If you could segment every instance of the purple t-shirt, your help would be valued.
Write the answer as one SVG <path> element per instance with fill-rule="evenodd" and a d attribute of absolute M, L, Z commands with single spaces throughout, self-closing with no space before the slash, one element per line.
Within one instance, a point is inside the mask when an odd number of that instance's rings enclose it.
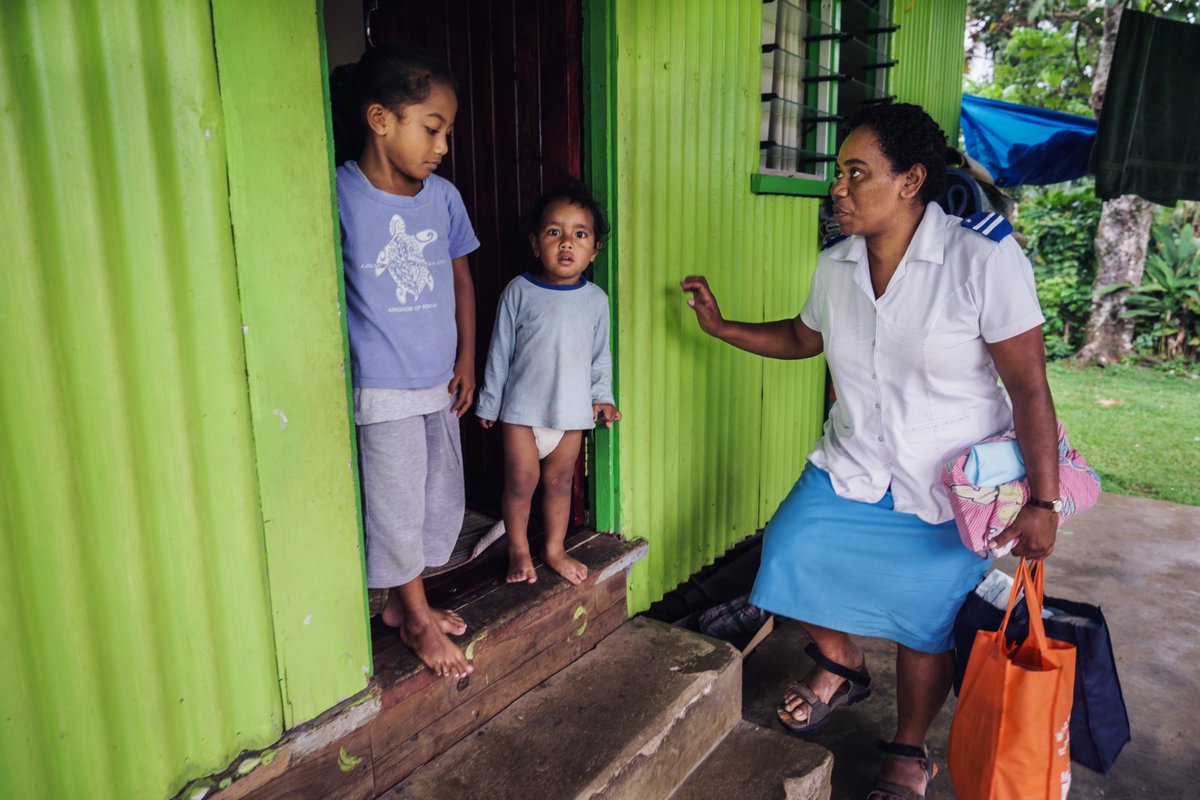
<path fill-rule="evenodd" d="M 416 197 L 398 196 L 373 187 L 352 160 L 336 170 L 353 386 L 363 388 L 426 388 L 450 381 L 457 350 L 452 260 L 476 250 L 479 245 L 457 189 L 447 180 L 432 174 Z"/>

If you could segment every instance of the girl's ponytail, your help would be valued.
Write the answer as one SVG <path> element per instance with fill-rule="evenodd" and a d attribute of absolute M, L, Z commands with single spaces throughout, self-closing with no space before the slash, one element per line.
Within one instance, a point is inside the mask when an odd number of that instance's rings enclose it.
<path fill-rule="evenodd" d="M 436 84 L 457 92 L 457 83 L 443 63 L 420 48 L 409 46 L 379 46 L 367 50 L 358 63 L 339 66 L 330 75 L 330 93 L 336 163 L 340 166 L 344 161 L 358 158 L 366 144 L 365 109 L 373 103 L 379 103 L 398 114 L 403 114 L 403 107 L 424 101 Z"/>
<path fill-rule="evenodd" d="M 330 94 L 331 114 L 335 161 L 336 166 L 341 166 L 345 161 L 357 159 L 362 152 L 365 145 L 365 124 L 362 115 L 355 75 L 358 64 L 345 64 L 334 69 L 330 76 Z"/>

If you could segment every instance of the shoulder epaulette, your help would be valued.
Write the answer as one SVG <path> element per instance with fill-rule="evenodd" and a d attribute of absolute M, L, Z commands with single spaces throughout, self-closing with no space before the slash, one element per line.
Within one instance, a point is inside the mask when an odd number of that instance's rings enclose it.
<path fill-rule="evenodd" d="M 823 250 L 827 249 L 849 237 L 847 234 L 835 234 L 827 237 L 823 242 L 820 249 Z"/>
<path fill-rule="evenodd" d="M 1013 229 L 1011 224 L 999 213 L 981 211 L 964 218 L 961 223 L 962 227 L 971 229 L 998 243 L 1011 233 Z"/>

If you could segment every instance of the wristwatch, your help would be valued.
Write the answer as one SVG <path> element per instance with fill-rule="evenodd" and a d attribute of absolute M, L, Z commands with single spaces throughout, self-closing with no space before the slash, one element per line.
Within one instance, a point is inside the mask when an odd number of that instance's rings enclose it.
<path fill-rule="evenodd" d="M 1063 506 L 1063 502 L 1061 498 L 1056 498 L 1051 501 L 1042 500 L 1034 497 L 1028 497 L 1027 503 L 1033 506 L 1053 511 L 1056 513 L 1061 513 Z"/>

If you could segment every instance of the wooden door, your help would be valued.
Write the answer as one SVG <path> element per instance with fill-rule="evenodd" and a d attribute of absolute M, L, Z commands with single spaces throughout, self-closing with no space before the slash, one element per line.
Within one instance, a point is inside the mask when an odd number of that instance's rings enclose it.
<path fill-rule="evenodd" d="M 373 44 L 418 44 L 445 61 L 459 83 L 459 110 L 450 152 L 438 171 L 460 190 L 482 246 L 471 257 L 477 297 L 477 369 L 481 379 L 499 296 L 506 284 L 533 264 L 525 232 L 525 214 L 539 195 L 569 177 L 582 175 L 582 24 L 580 0 L 367 0 L 365 6 Z M 469 507 L 498 513 L 503 479 L 503 453 L 498 429 L 484 433 L 472 413 L 463 420 L 463 449 Z M 573 521 L 578 525 L 586 520 L 581 461 L 577 473 Z"/>

